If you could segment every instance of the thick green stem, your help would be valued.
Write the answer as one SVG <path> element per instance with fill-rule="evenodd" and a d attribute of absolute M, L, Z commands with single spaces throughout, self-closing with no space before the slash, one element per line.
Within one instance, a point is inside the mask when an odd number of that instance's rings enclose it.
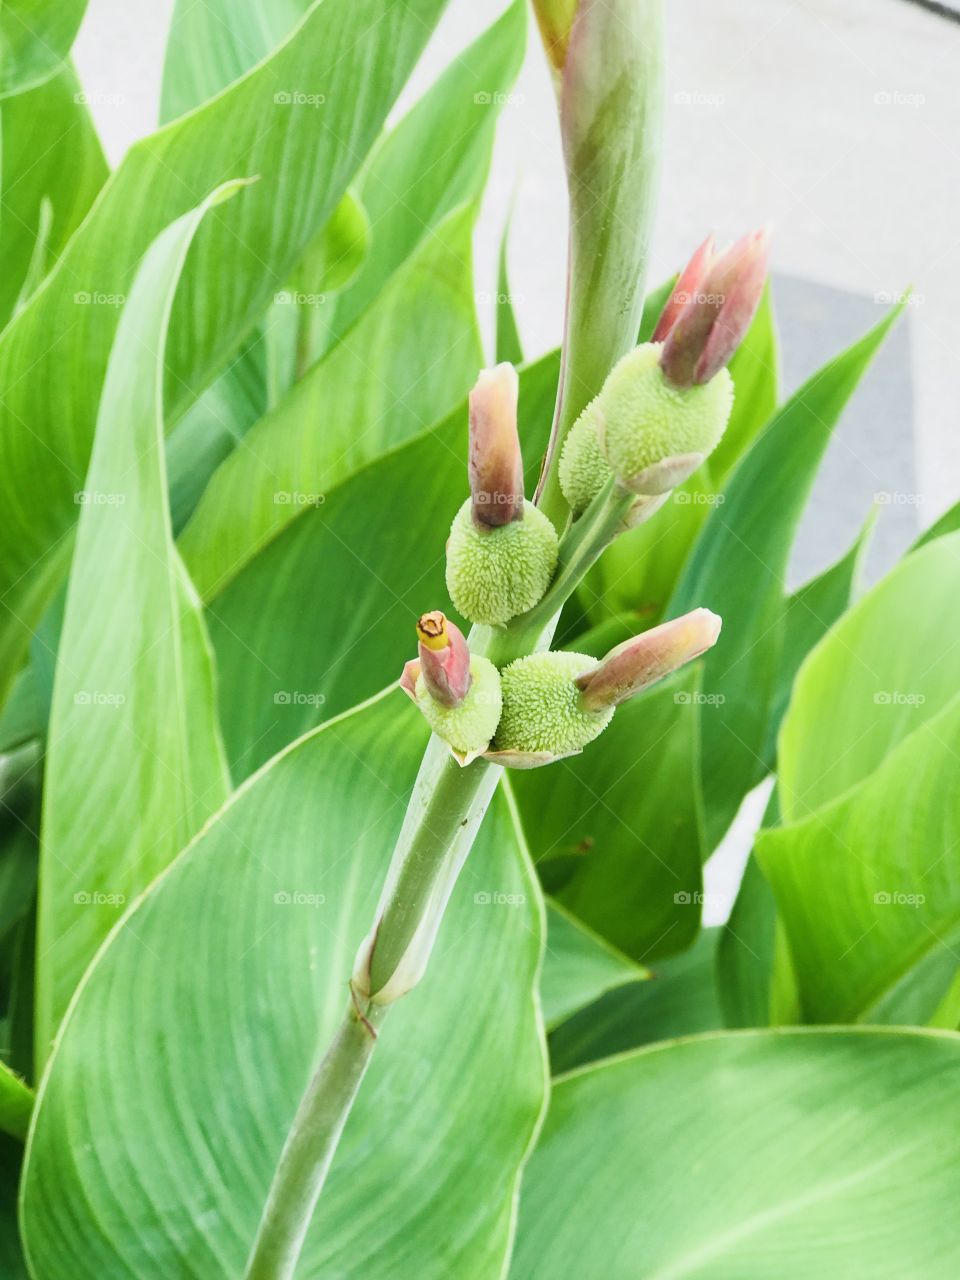
<path fill-rule="evenodd" d="M 360 1009 L 351 1004 L 334 1038 L 305 1091 L 281 1156 L 245 1273 L 245 1280 L 287 1280 L 294 1275 L 300 1252 L 344 1126 L 375 1047 L 378 1026 L 386 1015 L 386 1007 Z"/>

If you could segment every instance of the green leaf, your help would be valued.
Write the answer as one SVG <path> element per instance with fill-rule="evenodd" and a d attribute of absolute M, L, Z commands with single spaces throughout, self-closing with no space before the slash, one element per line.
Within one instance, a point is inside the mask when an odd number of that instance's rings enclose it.
<path fill-rule="evenodd" d="M 86 0 L 4 0 L 0 13 L 0 98 L 21 94 L 53 76 L 67 57 L 86 8 Z"/>
<path fill-rule="evenodd" d="M 580 1011 L 553 1031 L 549 1039 L 551 1066 L 554 1074 L 561 1074 L 591 1062 L 662 1040 L 718 1029 L 723 1026 L 714 979 L 714 963 L 719 929 L 706 929 L 701 931 L 691 948 L 658 964 L 645 982 L 612 990 L 591 1006 Z"/>
<path fill-rule="evenodd" d="M 561 1024 L 579 1009 L 595 1001 L 606 992 L 629 983 L 635 983 L 648 976 L 647 972 L 609 945 L 556 903 L 547 901 L 548 934 L 541 984 L 541 995 L 545 1022 L 548 1030 Z"/>
<path fill-rule="evenodd" d="M 44 85 L 0 102 L 2 168 L 0 191 L 0 327 L 8 321 L 22 293 L 32 292 L 28 278 L 31 267 L 40 277 L 53 266 L 107 178 L 107 166 L 77 76 L 69 63 Z M 51 220 L 41 244 L 42 210 L 49 206 Z"/>
<path fill-rule="evenodd" d="M 28 665 L 21 670 L 14 682 L 7 702 L 0 713 L 0 752 L 7 752 L 43 735 L 46 728 L 38 695 L 32 666 Z"/>
<path fill-rule="evenodd" d="M 209 0 L 198 5 L 189 0 L 176 0 L 169 32 L 164 65 L 160 113 L 161 122 L 165 123 L 193 109 L 214 96 L 276 50 L 311 7 L 311 0 Z M 305 81 L 299 91 L 304 92 L 313 81 Z"/>
<path fill-rule="evenodd" d="M 765 776 L 768 766 L 763 754 L 775 703 L 783 642 L 784 592 L 789 556 L 797 525 L 825 449 L 843 409 L 897 315 L 896 308 L 866 336 L 815 374 L 781 409 L 731 477 L 723 503 L 710 510 L 667 612 L 671 617 L 703 605 L 722 615 L 724 627 L 720 640 L 705 658 L 703 690 L 708 699 L 702 719 L 703 784 L 708 848 L 715 847 L 732 820 L 744 795 Z"/>
<path fill-rule="evenodd" d="M 779 402 L 780 380 L 780 351 L 770 283 L 768 280 L 759 306 L 749 329 L 729 365 L 735 388 L 734 406 L 726 431 L 710 459 L 710 472 L 719 489 L 737 462 L 748 450 L 759 433 L 771 421 Z"/>
<path fill-rule="evenodd" d="M 523 349 L 514 309 L 510 283 L 507 254 L 511 218 L 507 219 L 501 240 L 498 265 L 498 281 L 495 314 L 496 318 L 496 362 L 508 362 L 517 365 L 523 363 Z"/>
<path fill-rule="evenodd" d="M 910 550 L 916 550 L 944 535 L 960 530 L 960 502 L 946 511 L 937 521 L 921 534 Z"/>
<path fill-rule="evenodd" d="M 699 930 L 702 881 L 697 742 L 699 713 L 698 668 L 694 666 L 619 708 L 609 728 L 581 755 L 560 761 L 549 768 L 519 772 L 512 782 L 530 846 L 545 886 L 563 907 L 627 956 L 644 962 L 685 949 Z"/>
<path fill-rule="evenodd" d="M 0 528 L 0 688 L 15 674 L 28 632 L 49 600 L 62 573 L 77 508 L 72 495 L 83 486 L 103 374 L 118 319 L 117 299 L 128 294 L 137 263 L 158 231 L 192 207 L 213 182 L 258 175 L 260 180 L 209 220 L 197 240 L 178 293 L 168 353 L 167 404 L 169 422 L 178 418 L 232 355 L 340 200 L 445 5 L 445 0 L 372 0 L 358 7 L 354 0 L 323 0 L 312 7 L 295 33 L 273 56 L 208 104 L 132 146 L 47 282 L 0 338 L 0 381 L 6 389 L 0 412 L 0 472 L 4 485 L 5 518 Z M 305 84 L 327 98 L 322 111 L 284 100 L 283 96 Z"/>
<path fill-rule="evenodd" d="M 160 235 L 146 254 L 123 311 L 106 375 L 86 488 L 78 494 L 81 512 L 56 671 L 43 803 L 38 940 L 36 1057 L 40 1064 L 77 982 L 123 907 L 165 867 L 230 791 L 217 721 L 213 666 L 199 602 L 174 548 L 168 508 L 163 438 L 163 387 L 168 323 L 184 261 L 204 213 L 236 188 L 222 188 Z"/>
<path fill-rule="evenodd" d="M 811 654 L 799 673 L 779 744 L 779 793 L 785 822 L 804 817 L 865 779 L 900 741 L 943 708 L 957 690 L 958 674 L 955 639 L 960 622 L 960 599 L 956 587 L 960 556 L 960 534 L 947 534 L 907 557 L 850 611 Z"/>
<path fill-rule="evenodd" d="M 404 661 L 416 650 L 413 624 L 420 613 L 436 607 L 452 612 L 444 581 L 444 546 L 453 517 L 466 495 L 467 406 L 463 404 L 441 424 L 378 459 L 326 492 L 323 504 L 306 509 L 209 603 L 208 618 L 220 679 L 222 725 L 234 774 L 241 777 L 308 728 L 356 704 L 399 676 Z M 528 492 L 536 479 L 558 375 L 555 354 L 520 372 L 520 430 L 525 452 Z"/>
<path fill-rule="evenodd" d="M 478 202 L 486 181 L 499 113 L 523 61 L 526 41 L 526 11 L 522 0 L 514 0 L 499 19 L 459 55 L 392 131 L 382 138 L 357 178 L 354 192 L 368 215 L 371 229 L 370 249 L 363 266 L 354 281 L 334 299 L 329 317 L 327 341 L 330 346 L 350 330 L 390 277 L 449 213 L 464 203 Z"/>
<path fill-rule="evenodd" d="M 0 1131 L 15 1138 L 24 1139 L 26 1135 L 30 1117 L 34 1103 L 34 1094 L 21 1079 L 0 1061 Z"/>
<path fill-rule="evenodd" d="M 454 212 L 405 264 L 347 338 L 308 371 L 271 412 L 245 434 L 245 447 L 232 453 L 214 475 L 181 538 L 181 550 L 200 595 L 211 601 L 270 543 L 326 500 L 336 486 L 377 456 L 415 435 L 457 406 L 473 382 L 482 360 L 473 293 L 470 249 L 475 209 L 463 208 Z"/>
<path fill-rule="evenodd" d="M 663 1044 L 571 1074 L 556 1082 L 546 1123 L 524 1178 L 517 1246 L 510 1275 L 527 1280 L 559 1276 L 629 1280 L 809 1280 L 812 1275 L 848 1280 L 898 1280 L 905 1276 L 950 1280 L 960 1268 L 960 1242 L 952 1228 L 951 1207 L 960 1191 L 960 1176 L 949 1135 L 960 1116 L 960 1038 L 951 1033 L 831 1030 L 724 1033 Z"/>
<path fill-rule="evenodd" d="M 368 928 L 424 743 L 424 728 L 401 694 L 396 692 L 293 745 L 246 785 L 127 918 L 85 979 L 58 1042 L 39 1102 L 24 1174 L 23 1233 L 35 1280 L 239 1276 L 257 1228 L 286 1133 L 319 1053 L 342 1015 L 355 949 Z M 498 797 L 489 812 L 443 922 L 433 963 L 423 983 L 396 1007 L 387 1021 L 307 1236 L 301 1273 L 371 1280 L 398 1276 L 483 1278 L 501 1274 L 509 1246 L 518 1172 L 539 1119 L 545 1089 L 544 1050 L 535 994 L 543 932 L 537 886 L 506 804 Z M 137 1051 L 162 1040 L 164 1053 Z"/>
<path fill-rule="evenodd" d="M 27 1280 L 27 1271 L 20 1244 L 17 1223 L 17 1192 L 19 1177 L 21 1147 L 15 1140 L 0 1134 L 0 1272 L 6 1280 Z"/>

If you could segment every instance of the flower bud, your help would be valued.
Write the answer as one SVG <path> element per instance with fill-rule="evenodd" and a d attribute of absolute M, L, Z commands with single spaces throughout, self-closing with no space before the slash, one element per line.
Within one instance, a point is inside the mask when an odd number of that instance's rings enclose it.
<path fill-rule="evenodd" d="M 521 658 L 507 666 L 501 674 L 503 707 L 491 757 L 496 760 L 498 752 L 543 757 L 537 763 L 545 763 L 550 759 L 578 752 L 604 729 L 612 717 L 614 709 L 612 705 L 595 710 L 584 706 L 577 681 L 598 666 L 595 659 L 578 653 L 549 651 Z"/>
<path fill-rule="evenodd" d="M 493 626 L 500 625 L 532 608 L 543 597 L 554 575 L 558 556 L 558 537 L 552 522 L 532 504 L 525 504 L 520 518 L 498 527 L 478 527 L 473 518 L 471 500 L 467 500 L 454 519 L 447 546 L 446 583 L 453 603 L 462 616 L 474 623 Z"/>
<path fill-rule="evenodd" d="M 721 618 L 706 609 L 701 608 L 649 630 L 612 649 L 598 666 L 577 678 L 576 684 L 581 693 L 581 706 L 584 710 L 598 712 L 606 708 L 611 709 L 660 680 L 681 666 L 699 656 L 715 644 L 720 632 Z"/>
<path fill-rule="evenodd" d="M 440 611 L 422 616 L 417 625 L 420 658 L 406 663 L 400 682 L 401 688 L 414 701 L 433 731 L 451 747 L 461 763 L 466 764 L 489 746 L 500 718 L 502 703 L 499 671 L 488 659 L 470 654 L 462 634 Z"/>
<path fill-rule="evenodd" d="M 680 388 L 667 381 L 660 363 L 662 347 L 651 342 L 640 346 L 621 359 L 609 375 L 598 398 L 596 423 L 599 445 L 621 484 L 635 493 L 652 495 L 667 492 L 692 474 L 719 442 L 728 422 L 733 402 L 733 382 L 725 368 L 706 384 Z"/>
<path fill-rule="evenodd" d="M 435 701 L 448 708 L 454 708 L 461 704 L 466 696 L 471 683 L 469 650 L 462 632 L 438 610 L 422 615 L 417 624 L 418 648 L 421 672 L 427 692 Z"/>
<path fill-rule="evenodd" d="M 498 527 L 520 519 L 524 509 L 523 466 L 517 423 L 519 382 L 514 366 L 502 362 L 493 369 L 482 370 L 469 398 L 469 443 L 468 470 L 472 501 L 472 517 L 479 526 Z"/>
<path fill-rule="evenodd" d="M 665 378 L 674 387 L 685 388 L 708 383 L 729 361 L 746 334 L 761 298 L 766 278 L 769 249 L 769 232 L 763 229 L 746 235 L 709 263 L 705 273 L 700 262 L 693 272 L 700 275 L 700 284 L 678 315 L 668 317 L 665 329 L 663 316 L 657 328 L 664 340 L 661 363 Z"/>
<path fill-rule="evenodd" d="M 651 339 L 654 343 L 664 341 L 674 326 L 682 311 L 700 292 L 706 274 L 715 259 L 715 239 L 712 232 L 695 252 L 677 280 L 671 295 L 661 313 Z"/>

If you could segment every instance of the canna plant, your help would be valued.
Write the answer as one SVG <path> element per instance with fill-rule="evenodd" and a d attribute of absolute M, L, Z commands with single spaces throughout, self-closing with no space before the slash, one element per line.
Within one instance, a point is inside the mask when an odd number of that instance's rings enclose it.
<path fill-rule="evenodd" d="M 719 250 L 709 236 L 674 280 L 645 289 L 660 145 L 663 45 L 659 0 L 534 0 L 534 14 L 555 83 L 570 201 L 569 283 L 561 351 L 524 360 L 502 252 L 495 354 L 482 351 L 470 246 L 498 120 L 523 56 L 527 15 L 515 0 L 403 116 L 392 106 L 445 7 L 443 0 L 177 1 L 165 63 L 161 125 L 109 173 L 68 54 L 83 5 L 4 6 L 0 381 L 0 1275 L 48 1280 L 88 1277 L 617 1277 L 953 1277 L 960 1261 L 947 1210 L 959 1182 L 949 1136 L 960 1069 L 957 657 L 960 516 L 951 510 L 865 595 L 857 578 L 871 523 L 830 569 L 793 592 L 785 587 L 796 528 L 827 443 L 896 316 L 896 310 L 782 401 L 765 229 Z M 703 867 L 751 790 L 772 778 L 771 800 L 726 927 L 702 929 Z"/>

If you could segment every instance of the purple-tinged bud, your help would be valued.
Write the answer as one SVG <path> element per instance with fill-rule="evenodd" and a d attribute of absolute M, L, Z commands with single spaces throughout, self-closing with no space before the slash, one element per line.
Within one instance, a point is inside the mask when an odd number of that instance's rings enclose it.
<path fill-rule="evenodd" d="M 523 465 L 517 423 L 519 383 L 516 371 L 510 363 L 500 363 L 494 369 L 482 370 L 469 398 L 469 445 L 468 470 L 471 493 L 473 522 L 480 528 L 496 528 L 522 518 L 524 502 L 523 483 Z"/>
<path fill-rule="evenodd" d="M 683 665 L 699 656 L 715 644 L 721 630 L 721 619 L 707 609 L 701 608 L 649 630 L 612 649 L 599 665 L 579 678 L 576 683 L 581 692 L 580 705 L 586 711 L 597 711 L 616 706 L 660 680 Z"/>
<path fill-rule="evenodd" d="M 466 640 L 459 628 L 447 619 L 441 611 L 432 611 L 421 616 L 417 623 L 418 649 L 420 669 L 427 691 L 435 701 L 448 708 L 455 708 L 463 702 L 471 685 L 470 655 Z"/>
<path fill-rule="evenodd" d="M 579 0 L 533 0 L 533 6 L 545 49 L 551 64 L 555 72 L 562 72 L 566 58 L 573 22 L 576 15 Z"/>
<path fill-rule="evenodd" d="M 697 249 L 678 278 L 671 294 L 661 313 L 651 338 L 652 342 L 663 342 L 670 333 L 683 310 L 699 293 L 705 277 L 715 259 L 715 236 L 711 233 Z"/>
<path fill-rule="evenodd" d="M 668 382 L 678 388 L 707 383 L 731 358 L 746 334 L 760 301 L 766 279 L 769 250 L 769 231 L 765 228 L 746 235 L 713 260 L 698 289 L 674 321 L 666 337 L 660 360 L 661 369 Z"/>

